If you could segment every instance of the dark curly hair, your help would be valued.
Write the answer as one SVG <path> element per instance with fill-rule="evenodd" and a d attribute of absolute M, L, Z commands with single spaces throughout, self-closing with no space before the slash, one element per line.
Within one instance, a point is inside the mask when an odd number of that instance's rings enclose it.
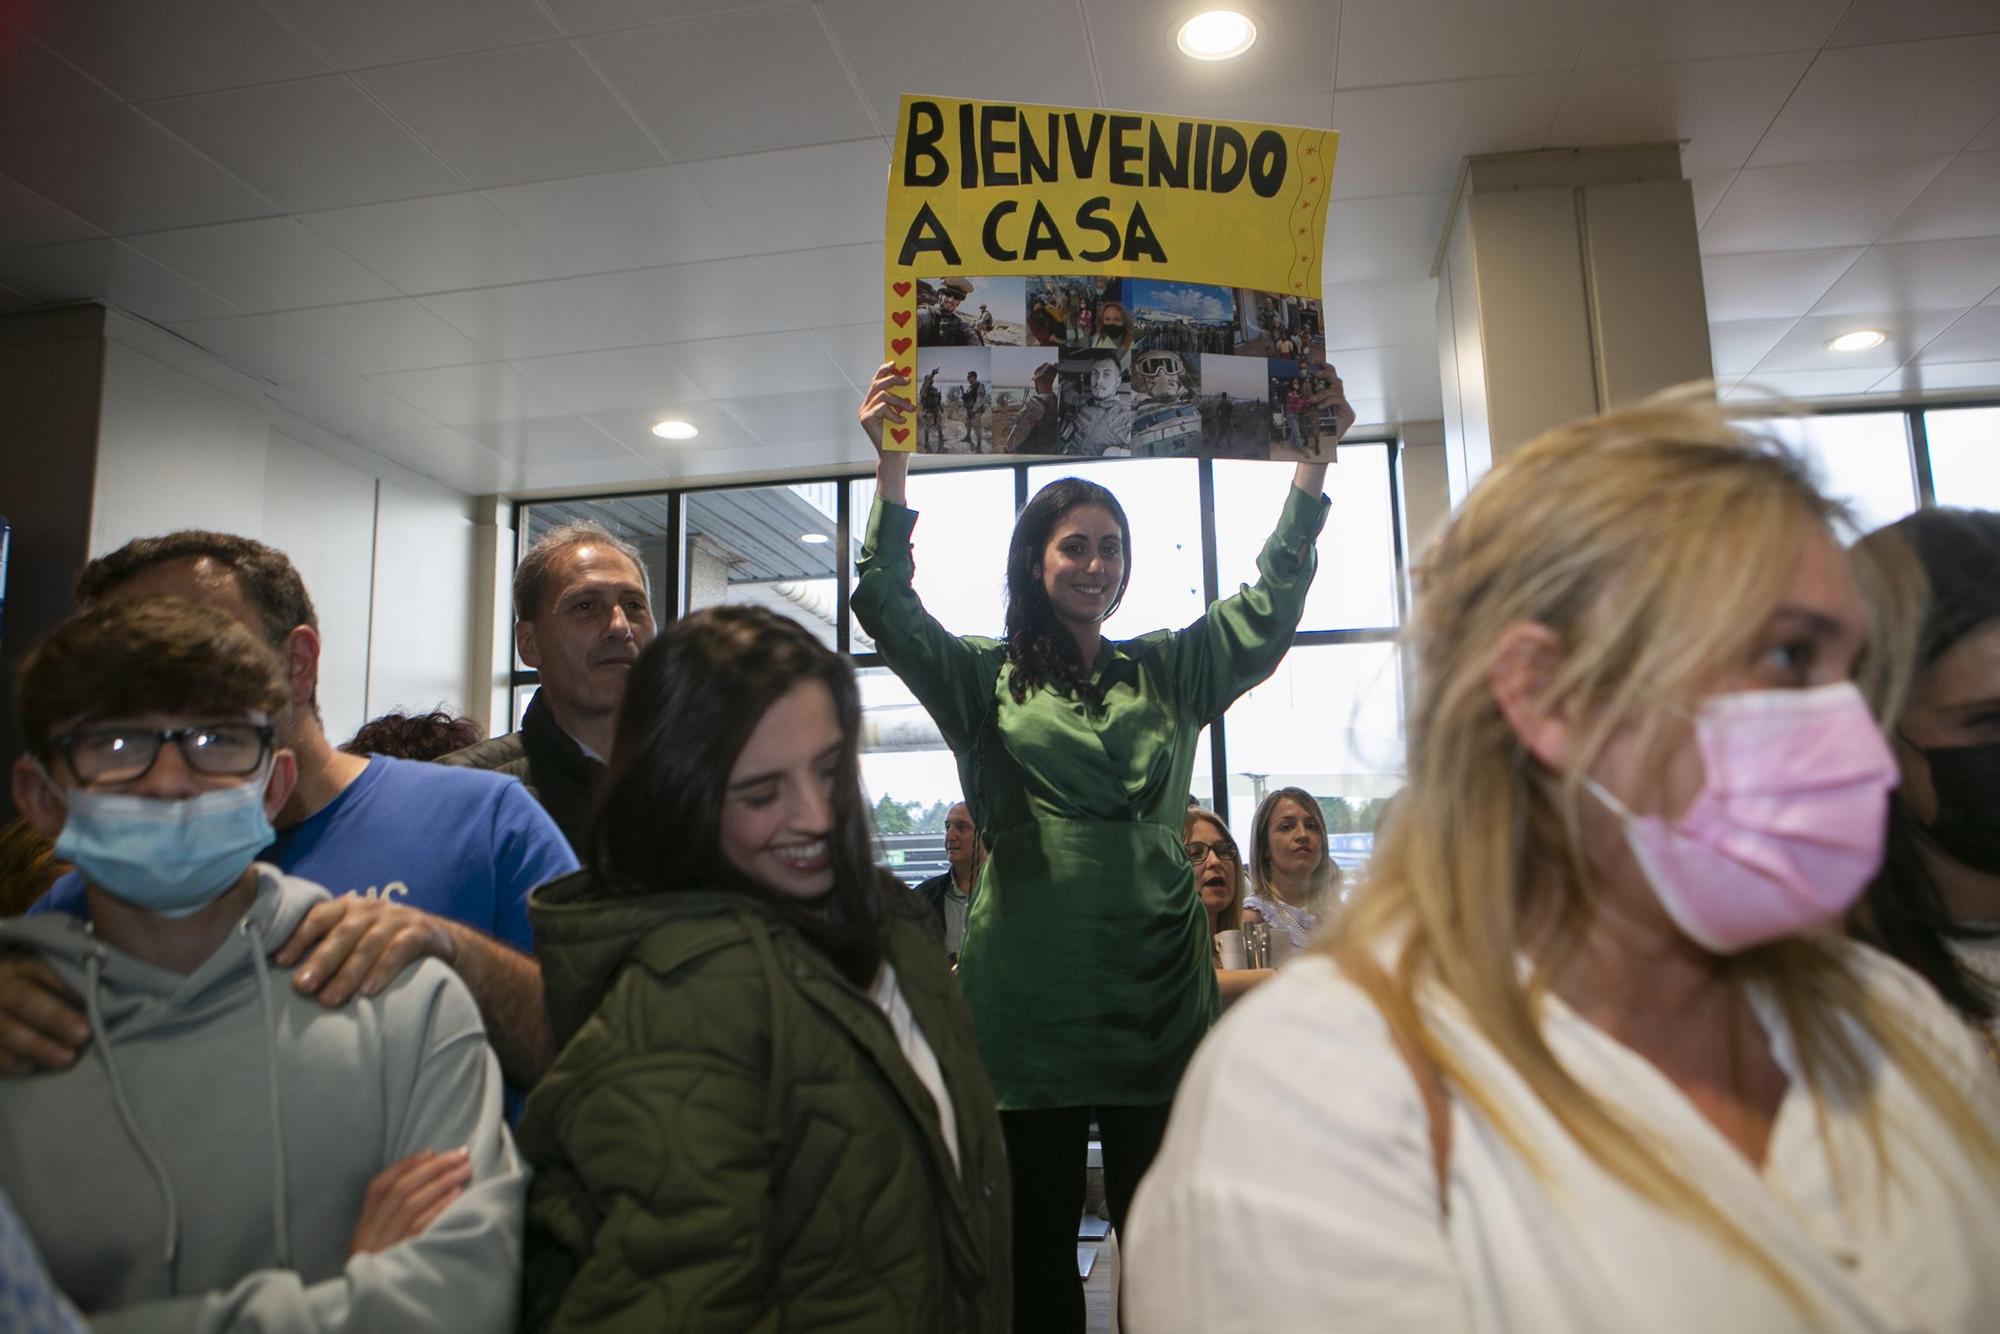
<path fill-rule="evenodd" d="M 1039 567 L 1056 525 L 1071 511 L 1092 505 L 1109 511 L 1119 527 L 1125 560 L 1116 596 L 1104 616 L 1108 620 L 1122 602 L 1132 570 L 1130 527 L 1125 511 L 1115 495 L 1104 486 L 1072 476 L 1051 483 L 1038 492 L 1019 515 L 1010 540 L 1006 570 L 1005 640 L 1010 667 L 1009 690 L 1017 703 L 1024 702 L 1028 694 L 1046 684 L 1066 685 L 1081 696 L 1089 692 L 1091 664 L 1083 661 L 1073 636 L 1059 624 L 1041 582 Z"/>
<path fill-rule="evenodd" d="M 873 860 L 873 832 L 859 777 L 860 702 L 852 666 L 795 622 L 755 606 L 719 605 L 696 611 L 665 630 L 643 651 L 632 669 L 602 789 L 587 838 L 589 871 L 595 892 L 608 897 L 713 889 L 740 893 L 770 907 L 830 958 L 846 977 L 864 987 L 879 968 L 887 926 L 886 892 Z M 720 823 L 729 774 L 750 735 L 772 705 L 796 686 L 813 680 L 827 686 L 844 738 L 833 796 L 833 826 L 829 838 L 835 885 L 823 901 L 809 902 L 767 888 L 729 864 L 721 846 Z"/>
<path fill-rule="evenodd" d="M 352 738 L 338 749 L 356 755 L 379 755 L 418 761 L 435 760 L 478 743 L 486 738 L 486 728 L 471 717 L 455 717 L 442 707 L 425 714 L 409 715 L 399 711 L 391 712 L 364 723 Z"/>

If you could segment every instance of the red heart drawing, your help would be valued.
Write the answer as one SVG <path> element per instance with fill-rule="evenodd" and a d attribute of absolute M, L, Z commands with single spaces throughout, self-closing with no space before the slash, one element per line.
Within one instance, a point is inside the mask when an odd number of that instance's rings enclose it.
<path fill-rule="evenodd" d="M 908 296 L 912 285 L 908 282 L 898 282 L 892 285 L 892 289 L 898 297 Z"/>
<path fill-rule="evenodd" d="M 908 428 L 892 428 L 890 433 L 892 438 L 899 444 L 903 442 L 907 439 L 909 432 Z"/>
<path fill-rule="evenodd" d="M 891 345 L 893 353 L 899 356 L 911 346 L 911 340 L 907 338 L 899 338 L 892 340 Z"/>
<path fill-rule="evenodd" d="M 911 368 L 906 366 L 896 366 L 894 368 L 897 374 L 907 378 L 911 373 Z"/>
<path fill-rule="evenodd" d="M 907 325 L 911 316 L 909 311 L 905 310 L 900 310 L 893 313 L 891 317 L 894 322 L 899 326 Z"/>

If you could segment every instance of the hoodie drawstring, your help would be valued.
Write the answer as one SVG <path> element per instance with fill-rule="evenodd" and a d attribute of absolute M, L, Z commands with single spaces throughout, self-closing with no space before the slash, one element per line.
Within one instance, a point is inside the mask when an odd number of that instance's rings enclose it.
<path fill-rule="evenodd" d="M 127 1135 L 153 1174 L 161 1196 L 166 1219 L 164 1260 L 176 1290 L 175 1273 L 179 1240 L 177 1201 L 168 1172 L 153 1147 L 141 1132 L 127 1100 L 113 1055 L 110 1037 L 103 1020 L 99 992 L 105 955 L 102 945 L 92 945 L 85 962 L 87 1019 L 97 1050 L 104 1066 L 114 1106 Z"/>
<path fill-rule="evenodd" d="M 265 1038 L 267 1078 L 273 1164 L 273 1220 L 279 1268 L 293 1268 L 288 1221 L 289 1212 L 285 1144 L 279 1085 L 275 1011 L 269 992 L 270 982 L 263 938 L 252 918 L 245 917 L 239 926 L 249 941 Z"/>

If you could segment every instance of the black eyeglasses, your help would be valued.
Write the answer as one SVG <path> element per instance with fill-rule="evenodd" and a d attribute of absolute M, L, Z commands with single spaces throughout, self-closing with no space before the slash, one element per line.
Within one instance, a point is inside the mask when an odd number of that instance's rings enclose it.
<path fill-rule="evenodd" d="M 1191 864 L 1197 865 L 1212 852 L 1220 858 L 1233 861 L 1237 860 L 1238 854 L 1237 846 L 1232 842 L 1225 839 L 1213 842 L 1190 841 L 1184 844 L 1184 852 Z"/>
<path fill-rule="evenodd" d="M 151 771 L 165 742 L 174 741 L 190 771 L 208 776 L 239 777 L 256 772 L 270 752 L 274 733 L 271 725 L 240 722 L 226 722 L 167 729 L 116 726 L 78 727 L 52 740 L 53 747 L 62 754 L 76 777 L 83 783 L 118 783 L 138 781 Z"/>

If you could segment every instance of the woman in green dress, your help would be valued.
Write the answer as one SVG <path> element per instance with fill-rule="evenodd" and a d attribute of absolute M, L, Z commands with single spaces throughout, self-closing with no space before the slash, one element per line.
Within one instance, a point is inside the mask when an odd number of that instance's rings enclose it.
<path fill-rule="evenodd" d="M 925 706 L 956 756 L 966 799 L 987 850 L 957 974 L 1001 1110 L 1013 1184 L 1016 1329 L 1080 1332 L 1085 1314 L 1073 1247 L 1083 1202 L 1085 1153 L 1093 1113 L 1101 1130 L 1107 1198 L 1114 1227 L 1157 1148 L 1183 1067 L 1220 1009 L 1205 920 L 1182 844 L 1183 817 L 1199 732 L 1241 694 L 1269 676 L 1290 646 L 1314 571 L 1326 464 L 1300 464 L 1254 584 L 1218 602 L 1188 628 L 1110 642 L 1100 632 L 1129 582 L 1129 524 L 1116 498 L 1100 485 L 1069 477 L 1044 488 L 1021 513 L 1008 549 L 1006 638 L 952 636 L 922 606 L 911 584 L 914 512 L 905 505 L 908 453 L 881 450 L 884 424 L 903 425 L 913 413 L 905 376 L 887 363 L 876 374 L 858 416 L 878 452 L 877 488 L 851 605 L 887 663 Z M 1353 416 L 1329 367 L 1330 388 L 1318 397 L 1344 433 Z"/>

